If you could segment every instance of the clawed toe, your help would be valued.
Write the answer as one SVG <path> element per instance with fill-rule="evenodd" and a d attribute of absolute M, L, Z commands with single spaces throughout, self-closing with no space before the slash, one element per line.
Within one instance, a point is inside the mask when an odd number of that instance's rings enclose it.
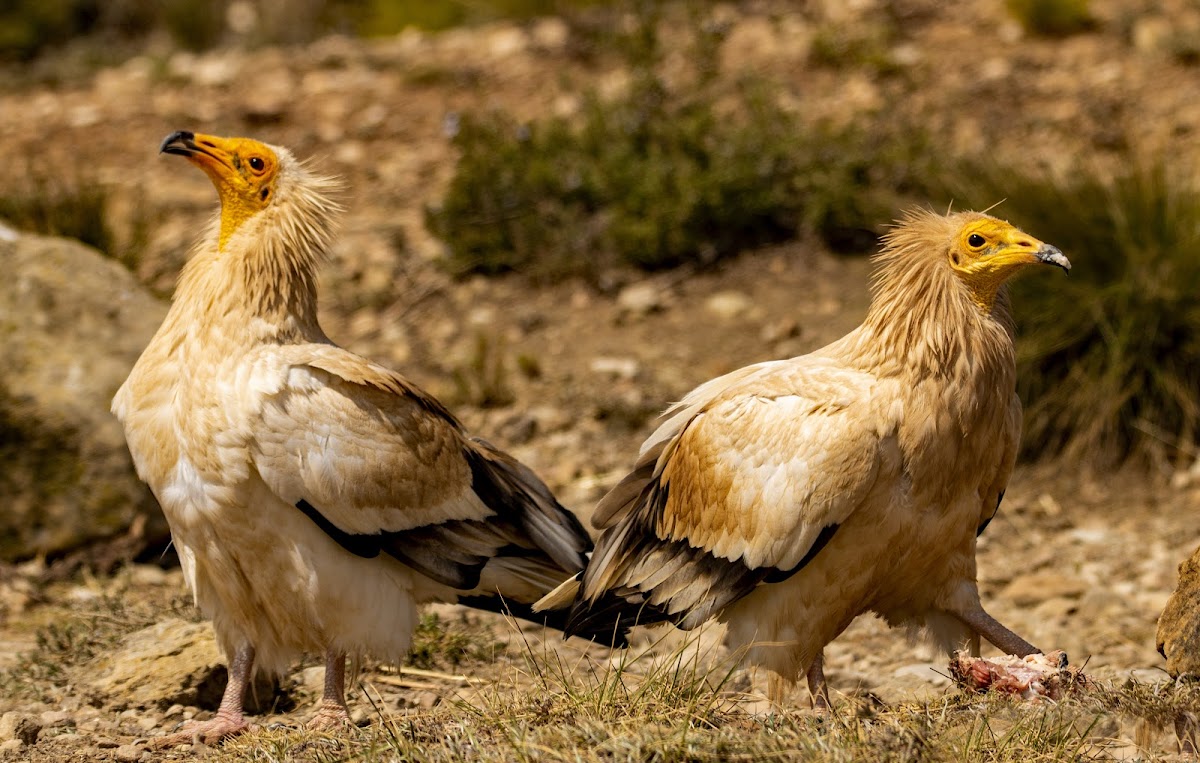
<path fill-rule="evenodd" d="M 250 729 L 250 725 L 241 717 L 235 717 L 218 715 L 208 721 L 200 722 L 190 722 L 180 731 L 151 741 L 150 745 L 153 749 L 160 750 L 183 744 L 193 744 L 198 742 L 207 745 L 211 745 L 228 738 L 244 733 Z"/>
<path fill-rule="evenodd" d="M 313 731 L 334 731 L 354 726 L 345 707 L 322 706 L 317 712 L 305 725 L 306 729 Z"/>

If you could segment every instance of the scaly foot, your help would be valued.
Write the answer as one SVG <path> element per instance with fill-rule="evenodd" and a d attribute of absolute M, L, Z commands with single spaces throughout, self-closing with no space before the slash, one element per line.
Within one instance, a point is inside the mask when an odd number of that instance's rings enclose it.
<path fill-rule="evenodd" d="M 181 731 L 151 741 L 150 747 L 160 750 L 183 744 L 193 744 L 197 742 L 210 745 L 222 740 L 245 732 L 251 728 L 240 713 L 236 714 L 220 712 L 212 718 L 202 722 L 188 722 Z"/>
<path fill-rule="evenodd" d="M 336 731 L 353 725 L 346 706 L 335 702 L 323 701 L 317 712 L 305 725 L 307 729 L 315 731 Z"/>
<path fill-rule="evenodd" d="M 344 696 L 345 653 L 331 648 L 326 653 L 324 693 L 318 712 L 305 724 L 307 729 L 321 731 L 333 731 L 352 726 Z"/>

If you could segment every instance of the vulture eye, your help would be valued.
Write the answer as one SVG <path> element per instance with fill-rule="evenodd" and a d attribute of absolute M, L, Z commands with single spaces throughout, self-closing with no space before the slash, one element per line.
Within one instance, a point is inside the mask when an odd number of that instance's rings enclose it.
<path fill-rule="evenodd" d="M 251 168 L 256 171 L 261 171 L 265 168 L 265 164 L 262 158 L 255 156 L 257 157 L 251 157 L 248 161 Z"/>
<path fill-rule="evenodd" d="M 971 234 L 968 238 L 967 242 L 971 247 L 976 248 L 983 246 L 985 243 L 984 237 L 979 234 Z"/>

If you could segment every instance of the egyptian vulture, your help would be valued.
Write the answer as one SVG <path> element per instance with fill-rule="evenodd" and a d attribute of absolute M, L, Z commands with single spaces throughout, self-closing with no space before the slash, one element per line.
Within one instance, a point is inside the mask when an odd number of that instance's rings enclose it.
<path fill-rule="evenodd" d="M 1015 391 L 1014 327 L 1005 282 L 1029 264 L 1051 264 L 1069 271 L 1070 263 L 1060 251 L 991 216 L 969 212 L 946 215 L 912 211 L 889 232 L 876 262 L 871 306 L 862 325 L 836 342 L 805 356 L 751 365 L 702 384 L 665 412 L 662 424 L 645 442 L 633 470 L 598 503 L 592 522 L 603 532 L 581 580 L 569 580 L 535 606 L 545 609 L 571 606 L 566 632 L 622 632 L 630 625 L 667 621 L 687 630 L 715 617 L 728 623 L 726 643 L 775 676 L 768 686 L 772 701 L 803 673 L 817 704 L 827 704 L 822 650 L 860 614 L 874 611 L 891 625 L 924 631 L 946 650 L 966 644 L 977 656 L 980 635 L 1005 652 L 1023 656 L 1039 651 L 983 611 L 976 586 L 976 540 L 997 512 L 1017 454 L 1022 409 Z"/>
<path fill-rule="evenodd" d="M 324 699 L 309 725 L 326 729 L 348 720 L 343 688 L 346 657 L 367 654 L 397 662 L 405 657 L 422 602 L 459 600 L 491 609 L 525 608 L 568 575 L 582 570 L 591 542 L 584 529 L 529 469 L 480 439 L 472 438 L 441 404 L 400 375 L 333 344 L 317 322 L 316 268 L 329 248 L 338 211 L 335 182 L 310 171 L 286 150 L 252 140 L 176 132 L 163 141 L 161 152 L 183 156 L 210 176 L 220 196 L 220 215 L 184 267 L 169 314 L 112 402 L 140 475 L 161 502 L 195 603 L 212 619 L 220 647 L 231 663 L 228 684 L 216 717 L 164 740 L 163 745 L 198 738 L 210 741 L 245 730 L 243 693 L 254 668 L 278 673 L 303 652 L 325 655 Z"/>

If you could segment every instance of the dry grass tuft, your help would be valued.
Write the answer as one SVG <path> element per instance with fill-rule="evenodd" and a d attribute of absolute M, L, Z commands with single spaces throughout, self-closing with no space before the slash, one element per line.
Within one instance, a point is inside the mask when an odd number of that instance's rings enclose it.
<path fill-rule="evenodd" d="M 382 717 L 350 738 L 277 731 L 244 737 L 225 744 L 226 761 L 290 760 L 435 761 L 723 761 L 1031 761 L 1077 761 L 1109 759 L 1118 752 L 1130 753 L 1131 740 L 1117 738 L 1121 718 L 1130 712 L 1113 704 L 1147 688 L 1124 688 L 1056 703 L 1033 704 L 952 692 L 936 700 L 885 707 L 857 697 L 838 701 L 831 715 L 822 718 L 802 709 L 753 718 L 730 708 L 718 690 L 695 676 L 654 667 L 639 675 L 635 659 L 595 673 L 588 670 L 560 674 L 544 665 L 530 673 L 516 672 L 469 701 L 458 700 L 431 711 L 402 716 Z M 1140 750 L 1141 759 L 1162 759 L 1168 750 Z"/>
<path fill-rule="evenodd" d="M 756 715 L 745 712 L 747 696 L 735 689 L 738 673 L 731 659 L 715 659 L 690 640 L 668 650 L 659 642 L 641 651 L 616 653 L 608 660 L 523 642 L 519 664 L 511 665 L 493 683 L 467 691 L 431 711 L 392 715 L 367 688 L 377 715 L 371 725 L 343 738 L 279 731 L 236 739 L 224 745 L 228 761 L 327 760 L 442 762 L 447 761 L 545 761 L 587 763 L 606 761 L 943 761 L 992 762 L 1101 760 L 1132 753 L 1133 740 L 1122 735 L 1122 728 L 1168 729 L 1180 713 L 1197 710 L 1197 692 L 1191 687 L 1128 681 L 1121 685 L 1096 684 L 1060 702 L 1033 703 L 952 690 L 937 699 L 886 706 L 870 695 L 837 697 L 832 713 L 823 716 L 806 709 L 787 709 Z M 1141 759 L 1158 760 L 1174 746 L 1168 735 L 1142 733 L 1146 747 L 1136 750 Z"/>
<path fill-rule="evenodd" d="M 415 643 L 427 652 L 425 664 L 476 677 L 427 710 L 396 710 L 396 692 L 380 693 L 368 671 L 351 702 L 372 708 L 369 725 L 334 734 L 311 732 L 273 723 L 221 745 L 219 759 L 236 763 L 271 761 L 359 761 L 363 763 L 469 761 L 546 761 L 582 763 L 621 761 L 968 761 L 1076 761 L 1132 757 L 1158 761 L 1174 751 L 1175 720 L 1200 710 L 1200 687 L 1186 683 L 1099 683 L 1060 702 L 1030 703 L 951 690 L 934 699 L 885 705 L 869 694 L 836 696 L 832 713 L 822 717 L 803 707 L 752 715 L 741 674 L 730 659 L 717 659 L 687 640 L 671 649 L 662 642 L 616 654 L 561 648 L 553 632 L 529 641 L 525 631 L 512 624 L 507 648 L 496 646 L 497 633 L 476 621 L 426 617 Z M 127 608 L 107 597 L 78 612 L 68 613 L 42 634 L 37 652 L 23 665 L 0 675 L 0 689 L 11 698 L 49 699 L 71 686 L 71 676 L 125 633 L 152 621 L 157 608 Z"/>

